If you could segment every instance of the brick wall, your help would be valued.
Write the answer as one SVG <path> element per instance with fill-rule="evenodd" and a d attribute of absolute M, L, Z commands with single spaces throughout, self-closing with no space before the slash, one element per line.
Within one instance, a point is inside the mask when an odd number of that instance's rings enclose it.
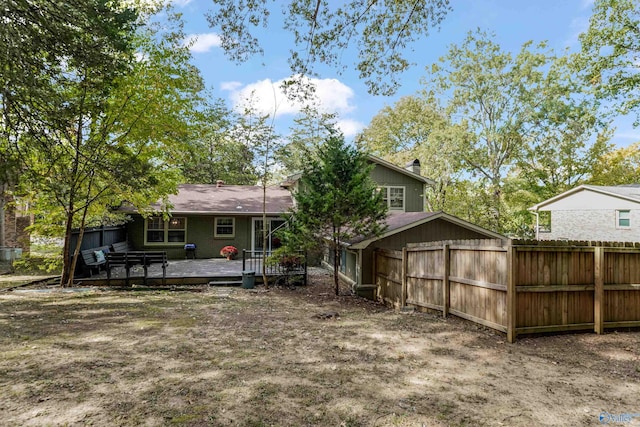
<path fill-rule="evenodd" d="M 547 233 L 539 233 L 539 239 L 544 240 L 560 240 L 564 239 L 575 240 L 596 240 L 607 241 L 636 242 L 640 241 L 640 210 L 631 210 L 630 228 L 617 228 L 616 210 L 592 210 L 588 211 L 575 210 L 571 211 L 553 211 L 551 215 L 551 232 Z"/>
<path fill-rule="evenodd" d="M 20 215 L 17 211 L 11 195 L 5 194 L 4 197 L 4 241 L 0 243 L 0 247 L 22 248 L 23 253 L 28 253 L 30 249 L 30 237 L 29 232 L 25 230 L 31 223 L 30 217 Z"/>

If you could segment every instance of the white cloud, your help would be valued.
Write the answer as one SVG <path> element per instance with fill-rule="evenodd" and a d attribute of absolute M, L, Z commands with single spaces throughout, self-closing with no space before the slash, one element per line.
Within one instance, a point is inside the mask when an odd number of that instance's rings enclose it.
<path fill-rule="evenodd" d="M 581 4 L 581 8 L 584 9 L 590 9 L 592 8 L 594 4 L 594 0 L 582 0 Z"/>
<path fill-rule="evenodd" d="M 219 47 L 221 43 L 220 37 L 214 33 L 203 33 L 201 34 L 192 34 L 187 36 L 183 43 L 185 46 L 189 46 L 190 52 L 198 53 L 202 53 L 210 51 L 212 47 Z"/>
<path fill-rule="evenodd" d="M 630 130 L 632 131 L 628 131 L 616 132 L 614 133 L 614 137 L 620 139 L 625 139 L 629 140 L 640 141 L 640 131 L 636 131 Z"/>
<path fill-rule="evenodd" d="M 344 136 L 348 138 L 353 137 L 358 134 L 361 130 L 365 128 L 365 124 L 361 122 L 355 120 L 347 119 L 339 120 L 338 119 L 337 126 L 344 135 Z"/>
<path fill-rule="evenodd" d="M 276 117 L 286 115 L 293 115 L 299 112 L 305 104 L 300 101 L 288 99 L 281 88 L 283 80 L 273 82 L 269 78 L 243 86 L 230 87 L 230 98 L 236 111 L 242 111 L 250 103 L 259 112 L 263 114 L 275 114 Z M 351 88 L 336 79 L 309 79 L 315 86 L 314 100 L 307 102 L 318 106 L 321 111 L 325 112 L 343 114 L 353 111 L 354 107 L 351 103 L 354 94 Z"/>
<path fill-rule="evenodd" d="M 220 85 L 220 89 L 224 91 L 228 91 L 232 92 L 237 90 L 238 88 L 242 87 L 242 83 L 237 81 L 232 81 L 228 82 L 222 82 Z"/>
<path fill-rule="evenodd" d="M 193 1 L 191 0 L 171 0 L 168 2 L 176 5 L 180 7 L 183 7 L 187 5 Z"/>
<path fill-rule="evenodd" d="M 587 31 L 589 27 L 589 17 L 577 17 L 572 20 L 568 27 L 571 32 L 569 36 L 565 41 L 565 46 L 575 46 L 579 44 L 579 35 Z"/>

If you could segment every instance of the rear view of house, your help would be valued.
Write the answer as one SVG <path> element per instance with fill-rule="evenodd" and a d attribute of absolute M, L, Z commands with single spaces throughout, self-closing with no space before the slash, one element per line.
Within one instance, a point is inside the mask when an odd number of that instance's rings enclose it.
<path fill-rule="evenodd" d="M 127 225 L 128 240 L 139 250 L 162 250 L 167 252 L 169 258 L 185 258 L 185 244 L 196 244 L 196 258 L 209 258 L 220 257 L 220 250 L 224 247 L 230 245 L 242 250 L 263 251 L 263 230 L 266 226 L 269 236 L 276 229 L 285 223 L 281 215 L 289 210 L 293 203 L 290 191 L 280 186 L 271 186 L 266 188 L 266 206 L 267 219 L 265 224 L 262 217 L 263 207 L 263 190 L 262 186 L 228 185 L 220 182 L 216 185 L 194 184 L 179 185 L 178 194 L 169 197 L 169 210 L 171 215 L 168 219 L 158 215 L 145 218 L 132 211 L 133 221 Z M 273 238 L 267 240 L 268 252 L 280 243 Z M 164 206 L 156 205 L 154 209 L 160 212 Z"/>

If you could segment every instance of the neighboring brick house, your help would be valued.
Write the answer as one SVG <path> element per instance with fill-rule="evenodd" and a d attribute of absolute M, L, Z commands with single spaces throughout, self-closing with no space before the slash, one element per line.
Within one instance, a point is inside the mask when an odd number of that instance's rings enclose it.
<path fill-rule="evenodd" d="M 529 209 L 538 217 L 536 238 L 542 240 L 587 240 L 633 242 L 640 242 L 640 183 L 630 185 L 608 186 L 582 185 L 552 198 L 539 203 Z"/>
<path fill-rule="evenodd" d="M 9 192 L 6 183 L 0 186 L 0 260 L 10 260 L 16 256 L 15 249 L 20 249 L 20 253 L 28 253 L 30 248 L 30 237 L 27 228 L 31 223 L 29 216 L 22 213 L 20 209 L 17 209 L 15 201 L 11 193 Z"/>

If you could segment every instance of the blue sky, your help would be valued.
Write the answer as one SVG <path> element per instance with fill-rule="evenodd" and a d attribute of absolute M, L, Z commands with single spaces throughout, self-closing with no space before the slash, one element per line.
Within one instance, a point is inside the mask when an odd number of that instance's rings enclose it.
<path fill-rule="evenodd" d="M 548 41 L 550 47 L 559 52 L 567 48 L 575 50 L 579 47 L 578 35 L 587 28 L 593 0 L 452 0 L 453 11 L 443 20 L 440 30 L 433 29 L 427 37 L 412 46 L 414 51 L 409 56 L 416 65 L 400 76 L 401 88 L 393 97 L 371 96 L 350 63 L 346 62 L 348 68 L 339 75 L 335 70 L 321 69 L 317 92 L 324 109 L 339 114 L 339 125 L 348 140 L 370 123 L 371 119 L 386 105 L 392 105 L 402 96 L 415 94 L 421 87 L 419 82 L 426 66 L 435 62 L 448 51 L 448 45 L 460 43 L 468 32 L 477 28 L 493 32 L 504 50 L 517 52 L 525 41 Z M 277 87 L 279 82 L 291 76 L 286 61 L 291 44 L 289 35 L 277 25 L 270 26 L 261 39 L 265 54 L 239 65 L 227 60 L 219 46 L 219 39 L 209 25 L 204 14 L 214 6 L 210 0 L 171 0 L 175 10 L 182 13 L 185 21 L 185 31 L 194 41 L 191 48 L 195 65 L 199 67 L 208 87 L 213 89 L 214 96 L 225 99 L 231 107 L 241 108 L 242 101 L 253 91 L 258 100 L 257 104 L 264 112 L 275 113 L 276 130 L 281 134 L 286 134 L 292 118 L 300 107 L 286 101 Z M 621 147 L 640 141 L 640 130 L 632 128 L 633 118 L 620 118 L 614 123 L 617 128 L 612 142 Z"/>

